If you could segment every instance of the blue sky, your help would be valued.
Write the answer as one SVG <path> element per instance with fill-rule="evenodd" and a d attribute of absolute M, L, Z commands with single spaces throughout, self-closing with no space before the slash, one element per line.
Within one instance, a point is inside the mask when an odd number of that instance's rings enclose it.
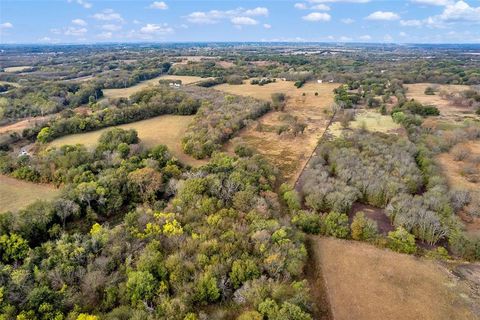
<path fill-rule="evenodd" d="M 382 0 L 309 0 L 301 1 L 279 0 L 247 1 L 217 0 L 213 1 L 193 0 L 148 1 L 110 0 L 97 1 L 93 0 L 0 0 L 0 43 L 86 43 L 109 42 L 173 42 L 196 41 L 288 41 L 414 43 L 480 43 L 480 0 L 410 0 L 402 1 Z"/>

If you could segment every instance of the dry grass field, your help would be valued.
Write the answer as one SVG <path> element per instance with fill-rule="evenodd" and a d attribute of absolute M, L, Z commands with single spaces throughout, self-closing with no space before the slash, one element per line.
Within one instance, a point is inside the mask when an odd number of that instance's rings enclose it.
<path fill-rule="evenodd" d="M 271 95 L 278 92 L 285 93 L 287 97 L 286 106 L 284 112 L 269 112 L 253 124 L 243 129 L 235 140 L 226 144 L 225 149 L 230 152 L 234 149 L 235 144 L 242 141 L 256 149 L 281 170 L 283 179 L 291 182 L 295 181 L 317 144 L 318 140 L 323 134 L 328 123 L 333 102 L 333 90 L 339 84 L 329 83 L 320 84 L 316 83 L 308 83 L 298 90 L 292 81 L 278 81 L 262 86 L 252 85 L 248 82 L 241 85 L 232 85 L 224 84 L 214 87 L 215 89 L 234 94 L 253 97 L 262 100 L 271 101 Z M 278 135 L 275 130 L 257 130 L 257 123 L 264 127 L 273 128 L 286 124 L 283 119 L 285 115 L 297 117 L 301 121 L 307 124 L 304 134 L 297 135 L 285 134 Z M 319 96 L 314 96 L 316 91 Z"/>
<path fill-rule="evenodd" d="M 350 122 L 349 129 L 357 129 L 364 128 L 368 130 L 373 132 L 392 133 L 399 133 L 404 131 L 403 128 L 399 124 L 395 123 L 390 115 L 382 115 L 377 112 L 369 110 L 364 110 L 358 112 L 355 117 L 355 120 Z M 328 133 L 335 137 L 339 137 L 345 129 L 342 127 L 341 123 L 337 121 L 333 123 L 329 128 Z"/>
<path fill-rule="evenodd" d="M 373 319 L 394 320 L 400 319 L 405 320 L 448 320 L 479 319 L 478 299 L 469 285 L 472 284 L 453 275 L 448 269 L 437 262 L 397 253 L 384 249 L 380 249 L 366 243 L 319 237 L 311 237 L 310 241 L 312 245 L 313 258 L 323 275 L 325 282 L 325 290 L 330 302 L 332 318 L 338 320 L 369 320 Z"/>
<path fill-rule="evenodd" d="M 30 66 L 18 66 L 14 67 L 10 67 L 4 68 L 4 71 L 7 72 L 12 73 L 21 72 L 25 70 L 30 68 Z"/>
<path fill-rule="evenodd" d="M 46 115 L 48 116 L 31 117 L 21 120 L 17 122 L 1 126 L 0 127 L 0 134 L 10 132 L 16 132 L 21 134 L 22 131 L 26 128 L 32 127 L 36 125 L 36 124 L 40 124 L 45 122 L 53 116 L 51 115 Z"/>
<path fill-rule="evenodd" d="M 159 80 L 181 80 L 184 85 L 190 84 L 207 79 L 203 78 L 194 76 L 181 76 L 167 75 L 164 75 L 148 80 L 142 82 L 136 85 L 130 87 L 117 89 L 104 89 L 103 92 L 105 98 L 126 98 L 133 94 L 150 86 L 157 85 Z"/>
<path fill-rule="evenodd" d="M 436 157 L 438 163 L 441 167 L 444 174 L 447 178 L 449 185 L 457 189 L 469 190 L 475 196 L 480 196 L 480 182 L 473 182 L 468 180 L 462 173 L 462 171 L 466 165 L 466 161 L 455 161 L 453 155 L 450 153 L 442 153 Z M 463 215 L 461 215 L 466 230 L 470 235 L 480 236 L 480 217 L 470 217 Z M 461 144 L 462 146 L 467 148 L 470 152 L 470 157 L 480 157 L 480 141 L 470 141 Z M 477 164 L 477 170 L 480 170 L 480 164 Z"/>
<path fill-rule="evenodd" d="M 23 208 L 37 200 L 50 200 L 57 196 L 59 192 L 58 190 L 51 186 L 32 183 L 19 180 L 1 175 L 0 176 L 0 212 L 13 211 Z"/>
<path fill-rule="evenodd" d="M 147 147 L 152 147 L 159 144 L 163 144 L 167 146 L 172 154 L 174 156 L 182 162 L 194 166 L 204 164 L 205 161 L 195 159 L 185 154 L 182 149 L 181 140 L 188 126 L 193 119 L 194 116 L 165 115 L 123 125 L 115 126 L 124 129 L 136 129 L 142 144 Z M 50 146 L 58 147 L 67 144 L 83 144 L 90 148 L 95 146 L 101 134 L 110 128 L 106 128 L 100 130 L 84 133 L 65 136 L 51 142 Z"/>
<path fill-rule="evenodd" d="M 450 101 L 441 97 L 438 92 L 434 95 L 426 95 L 424 90 L 428 87 L 434 87 L 438 88 L 438 91 L 445 91 L 451 93 L 460 92 L 469 89 L 469 85 L 441 85 L 426 83 L 419 83 L 415 84 L 409 84 L 403 85 L 408 89 L 406 93 L 408 99 L 412 98 L 424 104 L 436 106 L 440 111 L 442 118 L 457 119 L 461 116 L 465 117 L 478 118 L 473 111 L 467 108 L 453 105 Z"/>

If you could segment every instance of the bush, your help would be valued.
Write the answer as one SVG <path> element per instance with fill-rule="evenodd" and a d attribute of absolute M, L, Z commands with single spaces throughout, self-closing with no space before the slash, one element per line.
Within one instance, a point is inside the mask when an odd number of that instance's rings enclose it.
<path fill-rule="evenodd" d="M 226 80 L 228 84 L 233 85 L 239 85 L 243 84 L 243 77 L 242 77 L 238 75 L 232 75 L 228 77 L 227 78 Z"/>
<path fill-rule="evenodd" d="M 415 237 L 411 234 L 403 227 L 399 227 L 394 231 L 388 232 L 388 247 L 393 250 L 402 253 L 412 254 L 416 252 L 417 248 L 415 241 Z"/>
<path fill-rule="evenodd" d="M 372 241 L 376 239 L 378 235 L 378 228 L 376 222 L 366 217 L 364 212 L 359 211 L 355 216 L 352 222 L 351 227 L 351 234 L 353 239 L 356 240 L 368 241 Z"/>
<path fill-rule="evenodd" d="M 451 153 L 452 156 L 455 161 L 462 161 L 466 159 L 470 154 L 471 152 L 469 148 L 465 146 L 461 145 L 457 145 L 452 148 Z"/>
<path fill-rule="evenodd" d="M 449 260 L 450 258 L 450 257 L 447 250 L 443 247 L 442 248 L 441 246 L 427 252 L 425 256 L 426 257 L 430 259 L 441 260 Z"/>
<path fill-rule="evenodd" d="M 435 89 L 432 87 L 427 87 L 424 92 L 426 96 L 427 95 L 435 95 Z"/>
<path fill-rule="evenodd" d="M 291 190 L 289 191 L 288 191 L 283 194 L 283 199 L 286 203 L 289 209 L 293 211 L 295 210 L 299 210 L 301 208 L 301 204 L 300 202 L 301 200 L 299 195 L 295 190 Z"/>
<path fill-rule="evenodd" d="M 348 215 L 332 211 L 324 217 L 322 225 L 322 233 L 328 236 L 332 236 L 338 238 L 347 238 L 349 233 L 349 228 Z"/>
<path fill-rule="evenodd" d="M 292 223 L 303 231 L 310 234 L 319 234 L 321 227 L 321 216 L 313 212 L 307 211 L 300 211 L 292 217 Z"/>

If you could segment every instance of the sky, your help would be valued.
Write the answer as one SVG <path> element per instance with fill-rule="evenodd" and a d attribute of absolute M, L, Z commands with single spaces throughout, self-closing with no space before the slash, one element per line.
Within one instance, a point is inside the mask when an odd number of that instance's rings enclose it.
<path fill-rule="evenodd" d="M 0 43 L 41 43 L 45 44 L 66 43 L 161 42 L 197 42 L 276 41 L 406 43 L 480 43 L 480 0 L 404 0 L 309 0 L 301 1 L 279 0 L 216 0 L 212 1 L 194 0 L 137 1 L 125 0 L 0 0 Z"/>

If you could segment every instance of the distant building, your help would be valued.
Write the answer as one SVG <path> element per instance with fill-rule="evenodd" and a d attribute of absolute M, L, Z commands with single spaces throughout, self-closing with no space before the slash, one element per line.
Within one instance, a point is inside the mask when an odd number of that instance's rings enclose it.
<path fill-rule="evenodd" d="M 323 84 L 323 80 L 319 79 L 318 81 L 317 79 L 317 83 L 321 84 L 322 82 Z"/>

